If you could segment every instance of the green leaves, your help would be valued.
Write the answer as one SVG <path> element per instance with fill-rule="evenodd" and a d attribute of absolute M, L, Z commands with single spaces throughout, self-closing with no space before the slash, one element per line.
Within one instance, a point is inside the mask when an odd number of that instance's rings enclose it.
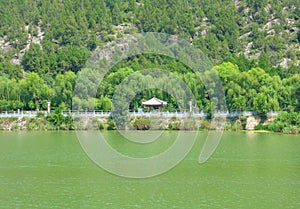
<path fill-rule="evenodd" d="M 218 71 L 223 83 L 224 87 L 226 91 L 226 99 L 228 108 L 231 112 L 234 111 L 242 111 L 246 110 L 255 111 L 261 115 L 265 115 L 271 111 L 278 111 L 287 107 L 284 103 L 285 102 L 289 103 L 288 98 L 295 94 L 290 91 L 288 85 L 285 87 L 280 77 L 278 76 L 272 76 L 265 71 L 261 68 L 256 67 L 240 73 L 238 66 L 231 63 L 224 63 L 214 67 Z"/>
<path fill-rule="evenodd" d="M 283 112 L 278 115 L 278 116 L 275 120 L 275 121 L 270 124 L 266 126 L 266 129 L 277 132 L 281 132 L 291 134 L 296 134 L 300 132 L 300 113 L 296 112 L 289 112 L 291 113 L 285 112 Z"/>
<path fill-rule="evenodd" d="M 282 0 L 277 3 L 273 1 L 248 0 L 238 2 L 213 0 L 208 4 L 203 0 L 183 1 L 179 0 L 167 1 L 163 0 L 123 1 L 92 0 L 54 1 L 32 1 L 28 0 L 20 1 L 0 1 L 1 20 L 0 25 L 0 44 L 3 49 L 0 55 L 0 100 L 5 108 L 23 107 L 27 109 L 34 109 L 43 106 L 50 98 L 53 106 L 63 106 L 67 109 L 71 108 L 71 100 L 76 74 L 80 73 L 92 51 L 104 44 L 126 33 L 141 32 L 159 32 L 179 35 L 203 50 L 212 59 L 221 64 L 215 67 L 221 77 L 226 93 L 227 104 L 230 111 L 241 110 L 257 110 L 263 113 L 270 110 L 300 110 L 300 92 L 299 79 L 297 75 L 299 55 L 296 45 L 300 40 L 299 23 L 299 7 L 292 1 Z M 111 99 L 118 85 L 130 74 L 138 70 L 157 67 L 173 72 L 182 78 L 197 98 L 192 103 L 197 103 L 201 110 L 207 110 L 210 103 L 208 95 L 217 93 L 204 88 L 201 82 L 183 64 L 166 57 L 149 55 L 142 55 L 125 60 L 117 64 L 103 82 L 103 86 L 98 87 L 92 71 L 78 83 L 79 98 L 74 98 L 74 105 L 81 109 L 92 109 L 94 102 L 97 110 L 111 111 Z M 137 94 L 133 101 L 130 105 L 130 109 L 137 109 L 141 100 L 156 95 L 169 102 L 171 110 L 177 110 L 178 106 L 172 97 L 165 92 L 158 90 L 146 90 Z M 280 65 L 285 63 L 288 58 L 287 66 L 293 66 L 286 70 L 281 69 Z M 124 89 L 131 95 L 136 94 L 134 90 Z M 22 58 L 21 65 L 11 63 L 15 62 Z M 166 86 L 173 88 L 166 79 Z M 164 48 L 157 47 L 158 52 Z M 252 60 L 246 57 L 257 57 Z M 93 95 L 88 94 L 93 91 Z M 275 68 L 271 66 L 280 66 Z"/>
<path fill-rule="evenodd" d="M 19 82 L 20 94 L 20 98 L 23 103 L 27 105 L 25 106 L 30 109 L 37 108 L 39 108 L 41 100 L 48 100 L 48 102 L 53 95 L 53 91 L 50 87 L 43 83 L 45 82 L 40 78 L 38 74 L 34 73 L 27 73 L 25 79 L 23 79 Z"/>
<path fill-rule="evenodd" d="M 138 119 L 137 117 L 133 123 L 134 128 L 136 128 L 138 130 L 146 130 L 150 129 L 151 125 L 150 119 L 146 117 L 138 117 Z"/>
<path fill-rule="evenodd" d="M 30 46 L 29 50 L 25 53 L 22 59 L 22 64 L 25 71 L 40 73 L 42 73 L 42 64 L 43 52 L 39 44 L 35 44 L 33 42 Z"/>
<path fill-rule="evenodd" d="M 54 129 L 61 130 L 74 130 L 74 123 L 73 119 L 71 115 L 64 116 L 62 113 L 62 112 L 61 108 L 56 108 L 53 114 L 47 116 L 47 120 L 56 128 Z"/>
<path fill-rule="evenodd" d="M 53 102 L 54 106 L 58 106 L 63 103 L 65 104 L 68 109 L 70 109 L 71 108 L 73 91 L 76 78 L 76 74 L 70 71 L 64 74 L 60 74 L 56 76 L 54 83 L 54 95 Z"/>

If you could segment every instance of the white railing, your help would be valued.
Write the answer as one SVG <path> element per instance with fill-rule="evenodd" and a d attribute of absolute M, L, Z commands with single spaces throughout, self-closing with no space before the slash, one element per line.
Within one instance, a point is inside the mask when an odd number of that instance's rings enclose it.
<path fill-rule="evenodd" d="M 170 112 L 166 111 L 168 112 L 130 112 L 130 115 L 134 117 L 146 116 L 151 117 L 187 117 L 191 116 L 196 117 L 206 117 L 208 113 L 200 112 L 195 113 L 185 112 Z M 96 111 L 74 111 L 72 112 L 65 112 L 61 113 L 65 116 L 66 116 L 70 114 L 73 116 L 80 117 L 108 117 L 112 114 L 110 112 Z M 0 113 L 0 118 L 4 118 L 13 117 L 17 118 L 28 117 L 36 117 L 38 112 L 34 111 L 19 111 L 17 112 L 4 112 Z M 245 111 L 243 112 L 217 112 L 216 111 L 215 116 L 222 117 L 228 117 L 249 116 L 253 116 L 258 115 L 254 112 Z M 267 115 L 272 117 L 277 116 L 279 112 L 269 112 Z M 44 111 L 44 114 L 47 115 L 47 111 Z"/>

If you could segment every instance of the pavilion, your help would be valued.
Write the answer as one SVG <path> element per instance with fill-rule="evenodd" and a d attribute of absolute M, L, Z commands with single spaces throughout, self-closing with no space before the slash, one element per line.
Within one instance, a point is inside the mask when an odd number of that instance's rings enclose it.
<path fill-rule="evenodd" d="M 166 106 L 167 104 L 167 102 L 161 100 L 155 97 L 151 98 L 150 100 L 143 102 L 142 103 L 143 106 L 147 106 L 148 111 L 149 113 L 150 107 L 151 106 L 157 106 L 159 110 L 160 113 L 162 110 L 162 106 Z"/>

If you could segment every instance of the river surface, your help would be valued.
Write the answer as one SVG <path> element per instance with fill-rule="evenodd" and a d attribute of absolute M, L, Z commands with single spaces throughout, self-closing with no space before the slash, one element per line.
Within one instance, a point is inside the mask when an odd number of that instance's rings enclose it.
<path fill-rule="evenodd" d="M 87 156 L 81 147 L 75 132 L 0 132 L 0 208 L 6 209 L 13 208 L 154 208 L 277 208 L 300 208 L 300 135 L 285 135 L 265 133 L 251 133 L 243 132 L 235 133 L 225 132 L 220 143 L 212 157 L 205 164 L 198 164 L 198 157 L 204 142 L 207 132 L 200 133 L 191 151 L 180 164 L 164 174 L 155 177 L 143 179 L 133 179 L 121 177 L 111 174 L 98 166 Z M 125 154 L 141 157 L 150 156 L 156 153 L 160 153 L 173 143 L 176 132 L 167 132 L 164 138 L 147 145 L 143 144 L 136 145 L 121 138 L 117 132 L 102 132 L 109 144 L 117 150 Z M 152 147 L 144 149 L 146 145 Z"/>

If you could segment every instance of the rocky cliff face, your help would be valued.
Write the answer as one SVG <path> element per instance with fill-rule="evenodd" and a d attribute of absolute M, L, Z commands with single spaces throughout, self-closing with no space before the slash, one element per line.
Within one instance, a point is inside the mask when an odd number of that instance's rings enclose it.
<path fill-rule="evenodd" d="M 29 26 L 28 25 L 24 26 L 24 27 L 24 31 L 28 34 L 27 39 L 24 46 L 23 45 L 24 48 L 19 51 L 14 49 L 14 43 L 10 40 L 7 39 L 7 36 L 1 37 L 0 38 L 0 51 L 5 54 L 9 54 L 12 53 L 11 59 L 11 63 L 16 65 L 20 65 L 24 54 L 29 48 L 31 43 L 40 44 L 40 46 L 45 34 L 38 25 L 36 28 L 36 32 L 31 34 L 30 31 L 28 31 Z"/>

